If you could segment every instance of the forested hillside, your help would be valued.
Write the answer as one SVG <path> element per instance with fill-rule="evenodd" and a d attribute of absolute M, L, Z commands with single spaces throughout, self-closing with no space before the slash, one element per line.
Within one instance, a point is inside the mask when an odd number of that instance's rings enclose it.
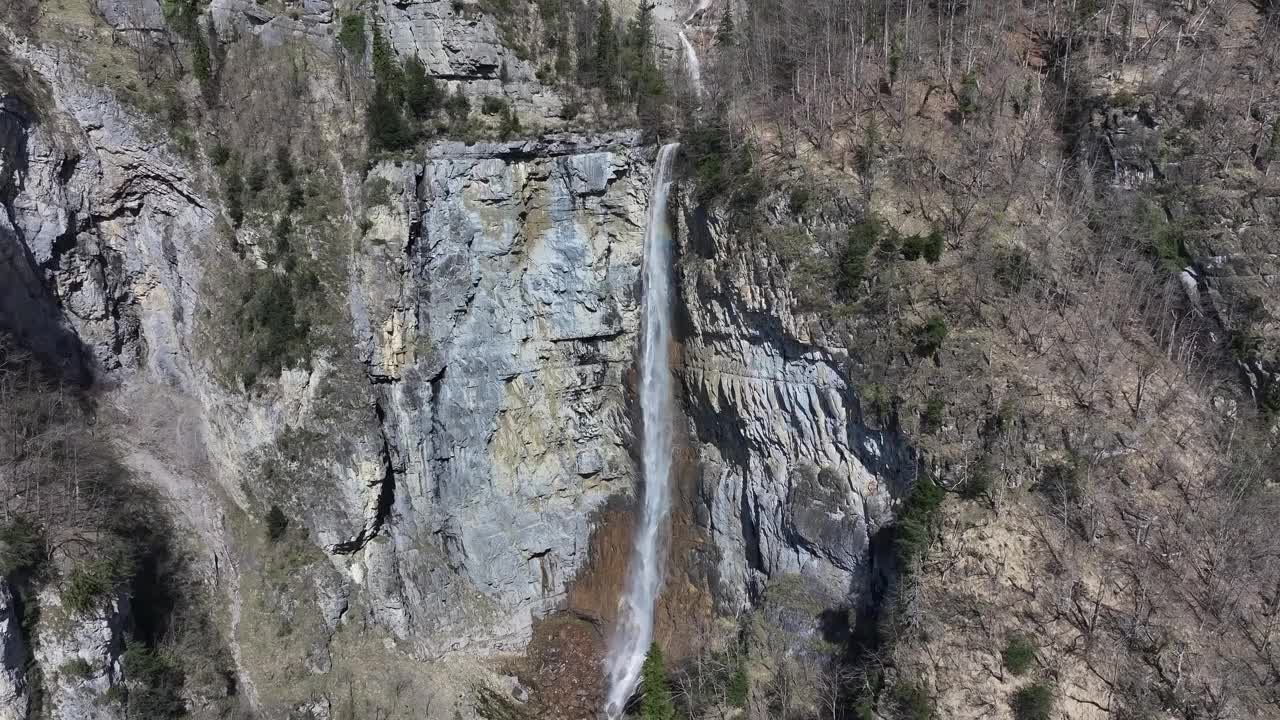
<path fill-rule="evenodd" d="M 668 221 L 674 257 L 672 506 L 652 648 L 626 716 L 649 720 L 1212 719 L 1277 717 L 1280 700 L 1280 489 L 1276 477 L 1280 390 L 1280 6 L 1273 0 L 531 0 L 7 0 L 0 16 L 0 720 L 212 718 L 569 720 L 602 716 L 605 671 L 642 507 L 640 364 L 649 226 Z M 669 213 L 653 216 L 659 146 L 679 142 Z"/>
<path fill-rule="evenodd" d="M 749 3 L 723 15 L 715 35 L 709 96 L 684 137 L 701 200 L 723 208 L 752 251 L 778 253 L 795 291 L 840 339 L 867 417 L 905 431 L 922 451 L 918 479 L 893 532 L 898 574 L 880 603 L 857 621 L 845 658 L 809 689 L 812 713 L 833 682 L 852 692 L 859 713 L 898 717 L 1268 717 L 1277 706 L 1277 544 L 1269 528 L 1276 514 L 1274 250 L 1280 215 L 1279 17 L 1273 7 L 1243 3 Z M 775 663 L 762 659 L 761 672 L 783 693 Z"/>

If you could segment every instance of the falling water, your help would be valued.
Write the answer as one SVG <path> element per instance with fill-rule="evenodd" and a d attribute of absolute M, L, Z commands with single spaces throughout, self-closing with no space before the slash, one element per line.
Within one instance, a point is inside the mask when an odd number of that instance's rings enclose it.
<path fill-rule="evenodd" d="M 673 390 L 668 358 L 671 336 L 671 232 L 667 220 L 668 195 L 672 184 L 672 166 L 678 143 L 662 146 L 655 168 L 644 247 L 643 288 L 644 331 L 641 352 L 640 402 L 642 418 L 641 448 L 644 495 L 625 592 L 619 601 L 618 622 L 607 662 L 608 697 L 605 711 L 611 720 L 620 717 L 638 681 L 653 634 L 654 609 L 663 578 L 666 547 L 664 534 L 670 509 L 670 483 L 672 460 L 672 424 Z"/>
<path fill-rule="evenodd" d="M 695 49 L 682 28 L 678 34 L 685 51 L 690 78 L 697 97 L 702 97 L 703 91 L 700 62 Z"/>

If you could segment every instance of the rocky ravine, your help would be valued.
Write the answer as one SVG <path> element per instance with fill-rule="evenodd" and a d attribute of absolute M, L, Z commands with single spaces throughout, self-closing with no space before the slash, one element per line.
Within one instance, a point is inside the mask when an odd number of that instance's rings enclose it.
<path fill-rule="evenodd" d="M 631 132 L 555 136 L 501 143 L 436 142 L 410 162 L 381 163 L 348 184 L 380 184 L 387 197 L 366 207 L 362 238 L 344 257 L 346 287 L 328 287 L 340 342 L 250 392 L 218 375 L 215 356 L 235 349 L 210 345 L 208 305 L 228 252 L 218 238 L 222 208 L 204 167 L 176 154 L 145 118 L 57 61 L 51 50 L 7 34 L 22 80 L 0 88 L 0 318 L 34 347 L 106 382 L 127 429 L 122 452 L 133 473 L 163 489 L 200 560 L 199 571 L 218 593 L 243 690 L 268 717 L 317 703 L 342 668 L 403 660 L 446 660 L 523 649 L 538 618 L 572 604 L 566 592 L 586 569 L 608 499 L 627 496 L 635 486 L 629 380 L 637 344 L 640 260 L 653 148 Z M 819 579 L 835 604 L 859 599 L 871 581 L 871 535 L 884 524 L 908 454 L 898 439 L 866 430 L 837 349 L 797 314 L 769 259 L 737 243 L 719 219 L 685 204 L 679 250 L 684 324 L 679 372 L 694 461 L 685 465 L 693 530 L 712 550 L 699 575 L 723 612 L 754 603 L 770 576 L 800 572 Z M 70 627 L 25 637 L 0 601 L 0 694 L 20 697 L 29 642 L 44 673 L 47 710 L 61 717 L 89 716 L 84 704 L 119 681 L 119 636 L 129 605 L 122 601 L 104 618 L 70 618 Z M 266 582 L 259 519 L 276 503 L 301 527 L 314 561 L 286 568 L 284 583 Z M 453 64 L 489 68 L 488 53 L 460 42 L 447 22 L 443 40 L 391 22 L 394 41 L 432 48 L 433 73 L 448 78 Z M 53 671 L 73 654 L 90 663 L 88 680 Z M 247 9 L 214 2 L 211 17 L 229 23 Z M 258 34 L 294 22 L 282 16 L 248 25 Z M 606 581 L 588 607 L 609 608 L 614 598 Z M 337 646 L 351 634 L 376 638 L 354 651 Z M 295 629 L 286 641 L 271 637 L 279 616 Z M 428 3 L 393 5 L 389 14 L 444 7 Z M 472 712 L 461 695 L 439 712 Z M 268 460 L 291 481 L 272 485 Z M 691 571 L 676 554 L 672 575 Z"/>

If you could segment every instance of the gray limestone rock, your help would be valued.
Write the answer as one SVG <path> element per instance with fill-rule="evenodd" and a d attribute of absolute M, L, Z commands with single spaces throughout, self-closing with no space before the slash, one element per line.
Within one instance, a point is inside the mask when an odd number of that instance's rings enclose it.
<path fill-rule="evenodd" d="M 30 700 L 26 674 L 28 651 L 22 631 L 22 621 L 13 591 L 7 580 L 0 578 L 0 720 L 26 720 Z"/>
<path fill-rule="evenodd" d="M 42 670 L 43 701 L 51 717 L 79 720 L 113 720 L 125 718 L 125 706 L 110 700 L 107 694 L 111 688 L 122 685 L 124 680 L 121 660 L 124 649 L 124 633 L 130 610 L 128 596 L 120 595 L 86 612 L 72 612 L 53 588 L 47 588 L 39 593 L 41 620 L 38 630 L 39 640 L 35 648 L 35 659 Z"/>
<path fill-rule="evenodd" d="M 902 472 L 913 465 L 903 438 L 864 426 L 853 387 L 840 365 L 847 352 L 823 335 L 814 320 L 798 312 L 773 254 L 729 233 L 715 213 L 695 212 L 688 194 L 681 194 L 685 204 L 678 271 L 685 322 L 684 365 L 679 372 L 702 466 L 700 496 L 706 499 L 702 519 L 719 552 L 717 596 L 726 610 L 751 605 L 766 579 L 799 573 L 818 582 L 837 603 L 855 604 L 868 599 L 870 536 L 891 520 L 892 500 L 905 483 Z"/>

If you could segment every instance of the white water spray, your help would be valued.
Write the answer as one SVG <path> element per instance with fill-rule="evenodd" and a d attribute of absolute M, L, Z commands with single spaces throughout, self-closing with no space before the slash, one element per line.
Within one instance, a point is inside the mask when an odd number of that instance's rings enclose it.
<path fill-rule="evenodd" d="M 686 62 L 696 97 L 700 98 L 704 95 L 700 62 L 696 49 L 688 37 L 685 31 L 691 23 L 710 7 L 712 0 L 700 0 L 683 23 L 678 35 L 686 55 Z"/>
<path fill-rule="evenodd" d="M 690 78 L 696 95 L 700 98 L 703 94 L 700 63 L 696 50 L 683 29 L 678 32 L 678 34 L 685 51 Z"/>
<path fill-rule="evenodd" d="M 605 714 L 612 720 L 620 717 L 639 680 L 641 669 L 653 637 L 654 611 L 665 570 L 667 520 L 670 512 L 670 486 L 672 462 L 673 387 L 668 361 L 671 342 L 671 231 L 667 221 L 668 196 L 672 183 L 673 162 L 679 144 L 668 144 L 661 147 L 655 168 L 644 247 L 643 288 L 644 327 L 641 354 L 640 401 L 642 420 L 641 450 L 644 496 L 625 590 L 619 602 L 618 621 L 607 661 L 608 694 Z"/>

